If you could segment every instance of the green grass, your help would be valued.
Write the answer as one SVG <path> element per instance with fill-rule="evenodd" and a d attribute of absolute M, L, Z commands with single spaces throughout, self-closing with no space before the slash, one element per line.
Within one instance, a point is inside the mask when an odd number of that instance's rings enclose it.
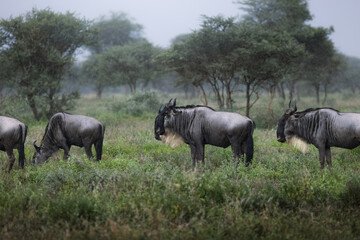
<path fill-rule="evenodd" d="M 29 132 L 26 143 L 26 166 L 24 171 L 16 165 L 10 174 L 6 173 L 7 165 L 6 153 L 0 152 L 0 239 L 231 239 L 360 239 L 360 150 L 333 149 L 333 168 L 320 170 L 317 149 L 313 147 L 305 154 L 277 142 L 275 136 L 275 125 L 267 129 L 259 127 L 254 132 L 255 151 L 253 164 L 246 169 L 243 162 L 238 164 L 234 162 L 230 148 L 226 149 L 206 146 L 205 165 L 193 172 L 189 146 L 183 145 L 174 149 L 154 139 L 153 126 L 156 112 L 148 112 L 136 117 L 121 111 L 115 112 L 111 110 L 112 104 L 124 98 L 109 96 L 101 100 L 90 98 L 82 98 L 73 112 L 90 115 L 97 118 L 106 124 L 103 160 L 98 163 L 87 159 L 83 149 L 75 147 L 71 149 L 69 160 L 63 161 L 61 152 L 55 155 L 46 163 L 41 166 L 32 166 L 30 162 L 33 154 L 32 142 L 36 139 L 40 142 L 46 123 L 28 122 Z M 360 102 L 355 98 L 345 99 L 333 94 L 334 107 L 349 110 Z M 265 99 L 254 106 L 254 116 L 265 103 Z M 311 99 L 304 99 L 297 104 L 303 110 Z M 282 113 L 280 103 L 274 103 L 274 111 Z"/>

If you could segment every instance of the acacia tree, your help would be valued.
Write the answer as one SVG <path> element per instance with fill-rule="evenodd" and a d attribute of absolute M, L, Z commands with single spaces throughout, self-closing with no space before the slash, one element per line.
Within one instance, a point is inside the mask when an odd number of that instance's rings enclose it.
<path fill-rule="evenodd" d="M 221 17 L 206 18 L 201 30 L 193 33 L 185 40 L 178 44 L 174 44 L 162 57 L 162 62 L 180 74 L 185 77 L 191 76 L 194 85 L 197 84 L 201 85 L 205 83 L 210 85 L 217 99 L 218 105 L 221 108 L 225 107 L 232 108 L 232 93 L 240 84 L 244 84 L 246 89 L 246 114 L 249 115 L 250 109 L 254 102 L 251 102 L 252 95 L 266 82 L 281 77 L 284 72 L 288 67 L 290 61 L 302 54 L 302 47 L 297 44 L 292 37 L 285 33 L 281 33 L 265 29 L 258 25 L 244 22 L 235 23 L 233 18 L 225 19 Z"/>
<path fill-rule="evenodd" d="M 260 88 L 277 81 L 282 78 L 291 70 L 292 62 L 296 62 L 298 58 L 302 57 L 304 53 L 303 47 L 296 42 L 295 39 L 285 32 L 281 33 L 264 28 L 256 24 L 250 24 L 246 22 L 241 22 L 238 26 L 239 37 L 242 41 L 242 44 L 238 47 L 234 53 L 237 57 L 238 68 L 237 69 L 241 79 L 246 88 L 246 115 L 249 116 L 251 108 L 258 98 L 257 98 L 251 102 L 252 95 L 257 93 Z"/>
<path fill-rule="evenodd" d="M 335 56 L 336 52 L 333 42 L 330 40 L 329 35 L 333 30 L 332 28 L 326 29 L 328 28 L 319 27 L 315 28 L 310 26 L 306 26 L 303 31 L 298 33 L 296 37 L 299 42 L 304 44 L 307 53 L 307 57 L 305 58 L 301 75 L 302 78 L 307 80 L 314 88 L 316 93 L 317 104 L 320 105 L 320 88 L 323 83 L 325 86 L 325 91 L 330 78 L 328 74 L 329 68 L 336 69 L 338 64 L 340 64 L 340 61 L 337 61 Z"/>
<path fill-rule="evenodd" d="M 335 88 L 340 89 L 349 89 L 355 94 L 360 88 L 360 59 L 358 58 L 341 56 L 342 60 L 346 64 L 343 64 L 343 68 L 337 76 L 336 74 L 334 81 L 336 84 Z"/>
<path fill-rule="evenodd" d="M 101 54 L 102 64 L 101 62 L 103 77 L 108 79 L 112 79 L 111 85 L 127 85 L 132 93 L 135 93 L 141 81 L 144 88 L 151 80 L 157 76 L 158 66 L 155 59 L 161 50 L 145 40 L 127 44 L 123 46 L 118 46 L 110 48 L 108 50 Z"/>
<path fill-rule="evenodd" d="M 91 51 L 92 55 L 84 62 L 82 72 L 86 78 L 85 82 L 88 82 L 94 85 L 96 91 L 97 97 L 101 98 L 104 88 L 120 84 L 116 80 L 118 76 L 114 76 L 119 73 L 117 68 L 111 69 L 112 65 L 107 65 L 106 58 L 111 59 L 111 48 L 123 46 L 132 43 L 140 42 L 143 40 L 142 35 L 142 25 L 134 23 L 129 19 L 127 15 L 123 13 L 112 13 L 111 16 L 101 16 L 92 26 L 98 33 L 97 40 L 94 44 L 86 46 Z"/>
<path fill-rule="evenodd" d="M 82 64 L 82 68 L 81 68 L 83 76 L 87 78 L 87 81 L 91 82 L 95 87 L 97 97 L 100 98 L 102 97 L 102 94 L 105 88 L 114 85 L 114 80 L 112 77 L 112 73 L 110 68 L 108 67 L 104 54 L 95 54 L 91 56 Z"/>
<path fill-rule="evenodd" d="M 93 28 L 97 30 L 98 34 L 98 40 L 95 44 L 88 46 L 92 53 L 97 54 L 101 53 L 114 46 L 122 46 L 129 43 L 134 42 L 140 41 L 142 38 L 142 25 L 135 23 L 133 23 L 125 13 L 112 13 L 110 17 L 104 16 L 100 17 L 93 25 Z"/>
<path fill-rule="evenodd" d="M 189 35 L 181 41 L 172 45 L 171 49 L 161 56 L 160 61 L 179 74 L 185 79 L 189 79 L 183 83 L 190 82 L 196 87 L 200 88 L 204 96 L 206 103 L 206 93 L 204 89 L 204 83 L 208 84 L 211 88 L 216 97 L 219 108 L 232 108 L 233 101 L 232 96 L 233 91 L 239 85 L 239 80 L 236 76 L 236 71 L 237 65 L 235 56 L 232 54 L 238 44 L 238 42 L 234 19 L 230 18 L 225 19 L 219 16 L 217 17 L 205 17 L 202 26 L 200 30 Z"/>
<path fill-rule="evenodd" d="M 34 9 L 23 16 L 0 21 L 0 38 L 1 40 L 0 53 L 5 60 L 9 62 L 9 70 L 6 78 L 13 84 L 17 91 L 28 103 L 33 113 L 35 119 L 39 120 L 43 114 L 49 117 L 55 112 L 69 109 L 73 104 L 73 100 L 78 97 L 78 93 L 74 91 L 68 94 L 61 93 L 63 76 L 72 62 L 75 51 L 83 45 L 88 44 L 94 39 L 94 33 L 90 28 L 90 24 L 85 20 L 76 18 L 73 13 L 60 14 L 52 12 L 49 9 L 41 10 Z"/>
<path fill-rule="evenodd" d="M 324 86 L 325 95 L 324 102 L 326 101 L 328 82 L 333 77 L 328 74 L 336 74 L 335 69 L 340 68 L 341 63 L 337 57 L 332 41 L 328 37 L 333 32 L 333 28 L 324 28 L 320 27 L 316 28 L 306 24 L 312 17 L 308 8 L 307 0 L 237 0 L 237 2 L 243 6 L 242 9 L 248 13 L 245 17 L 245 21 L 257 24 L 267 29 L 280 32 L 287 32 L 300 43 L 299 44 L 304 45 L 306 54 L 303 55 L 303 58 L 298 58 L 298 61 L 294 63 L 296 67 L 292 68 L 287 75 L 288 76 L 278 83 L 283 94 L 283 82 L 288 86 L 290 98 L 291 99 L 295 90 L 296 83 L 300 80 L 305 79 L 313 85 L 315 89 L 318 105 L 320 101 L 320 86 Z M 270 85 L 275 87 L 275 84 Z"/>
<path fill-rule="evenodd" d="M 247 13 L 244 17 L 244 21 L 261 26 L 266 29 L 279 32 L 286 32 L 291 36 L 298 40 L 297 35 L 302 33 L 306 23 L 312 19 L 306 0 L 237 0 L 237 2 Z M 275 88 L 278 87 L 283 98 L 285 98 L 284 85 L 288 86 L 290 98 L 291 100 L 296 87 L 296 83 L 301 79 L 300 75 L 304 70 L 304 58 L 297 58 L 292 61 L 294 67 L 289 66 L 288 73 L 285 78 L 277 78 L 268 84 L 268 88 L 270 92 L 270 105 L 275 94 Z M 304 44 L 303 42 L 299 42 L 299 44 Z"/>

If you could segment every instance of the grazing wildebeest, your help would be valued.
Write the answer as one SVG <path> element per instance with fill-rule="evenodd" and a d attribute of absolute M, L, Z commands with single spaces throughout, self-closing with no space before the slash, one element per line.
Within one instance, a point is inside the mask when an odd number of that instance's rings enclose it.
<path fill-rule="evenodd" d="M 70 149 L 72 145 L 85 148 L 86 155 L 91 159 L 93 156 L 91 148 L 94 143 L 96 154 L 96 160 L 101 160 L 103 141 L 105 128 L 103 124 L 97 120 L 91 117 L 80 115 L 74 115 L 61 112 L 53 115 L 50 119 L 46 127 L 44 136 L 43 136 L 40 147 L 36 146 L 35 141 L 34 144 L 35 152 L 33 158 L 33 162 L 42 163 L 50 157 L 55 152 L 60 148 L 64 150 L 63 160 L 68 158 Z"/>
<path fill-rule="evenodd" d="M 4 116 L 0 116 L 0 150 L 4 151 L 7 153 L 9 160 L 9 166 L 8 171 L 10 172 L 13 166 L 15 159 L 15 157 L 13 153 L 13 149 L 17 148 L 19 155 L 19 166 L 24 169 L 24 162 L 25 156 L 24 149 L 24 145 L 27 133 L 27 126 L 23 123 L 13 118 L 6 117 Z"/>
<path fill-rule="evenodd" d="M 277 131 L 277 140 L 280 142 L 290 142 L 293 137 L 298 138 L 308 144 L 313 144 L 319 151 L 319 159 L 322 170 L 324 167 L 325 156 L 327 163 L 331 168 L 332 164 L 330 147 L 337 147 L 349 149 L 352 149 L 360 145 L 360 114 L 354 113 L 343 113 L 331 108 L 311 108 L 301 112 L 297 112 L 296 101 L 292 107 L 290 100 L 289 107 L 279 121 Z"/>
<path fill-rule="evenodd" d="M 204 145 L 207 144 L 225 148 L 231 145 L 232 151 L 235 158 L 241 158 L 246 152 L 246 166 L 250 165 L 253 155 L 254 148 L 253 143 L 253 133 L 255 125 L 252 120 L 237 113 L 225 112 L 218 112 L 207 106 L 188 106 L 176 107 L 176 98 L 173 102 L 169 101 L 161 111 L 161 107 L 155 120 L 155 138 L 164 142 L 176 142 L 180 140 L 190 145 L 193 162 L 193 166 L 196 168 L 197 160 L 201 160 L 204 164 Z"/>

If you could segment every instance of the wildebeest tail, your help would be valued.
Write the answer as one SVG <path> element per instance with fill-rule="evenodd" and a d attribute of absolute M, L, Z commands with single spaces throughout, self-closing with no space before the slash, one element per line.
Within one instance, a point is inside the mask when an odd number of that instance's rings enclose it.
<path fill-rule="evenodd" d="M 247 140 L 246 157 L 246 161 L 245 166 L 248 166 L 251 162 L 253 157 L 254 149 L 253 136 L 253 132 L 255 128 L 255 122 L 253 121 L 250 122 L 252 123 L 248 125 L 247 134 Z"/>
<path fill-rule="evenodd" d="M 103 124 L 99 124 L 100 139 L 98 140 L 96 144 L 96 148 L 97 160 L 101 160 L 103 144 L 104 137 L 105 127 Z"/>
<path fill-rule="evenodd" d="M 24 168 L 25 152 L 24 147 L 25 141 L 27 134 L 27 129 L 28 129 L 26 125 L 19 125 L 20 139 L 19 146 L 18 144 L 19 159 L 19 163 L 20 167 Z"/>

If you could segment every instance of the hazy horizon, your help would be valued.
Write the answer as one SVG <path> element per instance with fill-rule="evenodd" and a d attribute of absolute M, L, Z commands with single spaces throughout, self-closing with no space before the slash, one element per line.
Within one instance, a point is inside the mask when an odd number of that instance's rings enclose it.
<path fill-rule="evenodd" d="M 141 24 L 144 28 L 142 35 L 155 45 L 166 48 L 170 45 L 172 39 L 181 34 L 190 33 L 194 30 L 199 29 L 202 22 L 202 15 L 211 16 L 222 15 L 226 17 L 239 17 L 245 13 L 239 9 L 240 5 L 231 0 L 184 0 L 180 1 L 172 0 L 155 0 L 151 1 L 141 0 L 107 0 L 97 1 L 77 0 L 73 1 L 65 0 L 60 1 L 48 0 L 5 0 L 0 11 L 0 18 L 6 19 L 24 14 L 34 8 L 40 9 L 49 8 L 53 11 L 58 12 L 64 12 L 68 11 L 73 12 L 79 17 L 83 17 L 89 20 L 95 20 L 102 16 L 108 16 L 113 12 L 117 13 L 120 12 L 127 14 L 129 18 L 135 23 Z M 313 19 L 309 24 L 316 26 L 328 27 L 333 26 L 335 31 L 330 37 L 333 41 L 336 48 L 345 55 L 360 58 L 360 49 L 357 44 L 360 42 L 360 29 L 356 28 L 357 12 L 360 7 L 360 1 L 356 0 L 310 0 L 308 3 Z"/>

